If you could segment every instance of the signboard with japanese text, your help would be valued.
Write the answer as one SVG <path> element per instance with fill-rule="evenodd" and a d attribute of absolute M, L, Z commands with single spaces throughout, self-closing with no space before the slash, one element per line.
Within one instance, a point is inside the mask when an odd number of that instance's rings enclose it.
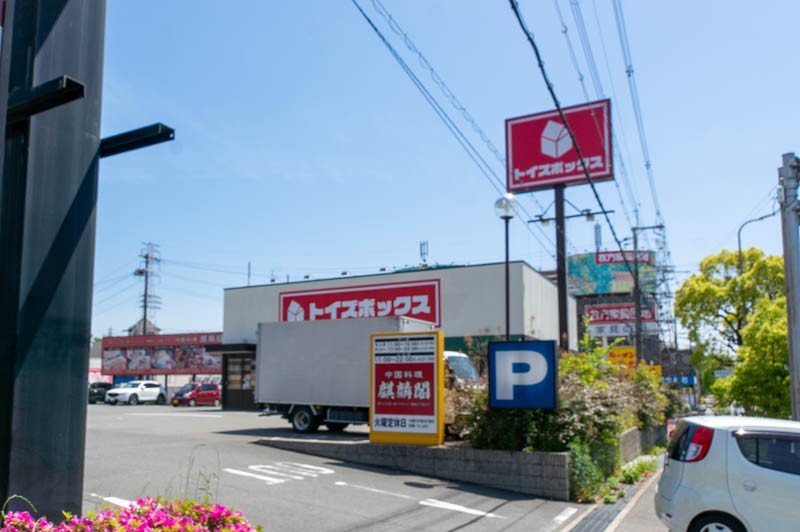
<path fill-rule="evenodd" d="M 654 375 L 660 380 L 662 379 L 662 366 L 660 365 L 655 364 L 651 364 L 646 366 L 650 372 Z"/>
<path fill-rule="evenodd" d="M 636 367 L 636 360 L 635 347 L 631 346 L 617 346 L 610 349 L 607 355 L 607 360 L 609 364 L 626 367 L 632 369 Z"/>
<path fill-rule="evenodd" d="M 567 280 L 569 293 L 574 296 L 610 294 L 631 294 L 634 288 L 633 275 L 634 269 L 634 259 L 638 256 L 639 282 L 642 292 L 654 292 L 656 288 L 656 267 L 655 254 L 651 251 L 638 251 L 635 256 L 632 250 L 623 252 L 602 252 L 571 255 L 567 257 Z"/>
<path fill-rule="evenodd" d="M 586 305 L 583 310 L 588 318 L 588 332 L 591 337 L 603 337 L 628 336 L 635 334 L 636 314 L 635 305 L 632 301 L 625 303 L 613 303 Z M 641 329 L 644 334 L 651 335 L 658 334 L 658 327 L 654 309 L 642 306 L 641 311 Z"/>
<path fill-rule="evenodd" d="M 145 376 L 175 374 L 221 374 L 221 354 L 207 352 L 205 346 L 221 344 L 222 332 L 194 333 L 163 335 L 104 337 L 102 341 L 102 375 L 140 375 Z"/>
<path fill-rule="evenodd" d="M 587 182 L 584 165 L 593 181 L 613 180 L 612 164 L 610 100 L 606 99 L 577 106 L 561 108 L 580 151 L 584 164 L 579 159 L 572 137 L 557 110 L 550 111 L 506 120 L 507 190 L 513 193 L 529 191 L 561 185 L 583 184 Z"/>
<path fill-rule="evenodd" d="M 666 375 L 662 377 L 664 383 L 669 384 L 677 384 L 682 387 L 694 386 L 695 382 L 695 378 L 694 375 Z"/>
<path fill-rule="evenodd" d="M 414 281 L 325 289 L 286 292 L 280 293 L 280 312 L 279 321 L 302 321 L 348 319 L 404 316 L 434 323 L 437 327 L 441 325 L 440 306 L 440 280 Z"/>
<path fill-rule="evenodd" d="M 491 408 L 550 409 L 556 409 L 558 402 L 558 351 L 555 341 L 526 341 L 524 342 L 490 342 L 488 348 L 489 386 L 489 404 Z"/>
<path fill-rule="evenodd" d="M 428 445 L 441 445 L 444 440 L 444 393 L 443 332 L 437 331 L 424 333 L 380 333 L 371 335 L 370 441 L 381 443 L 398 443 Z"/>

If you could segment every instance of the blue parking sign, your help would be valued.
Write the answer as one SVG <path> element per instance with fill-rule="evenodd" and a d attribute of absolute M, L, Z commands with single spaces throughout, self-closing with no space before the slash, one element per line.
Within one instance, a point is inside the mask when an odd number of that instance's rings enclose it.
<path fill-rule="evenodd" d="M 555 341 L 527 341 L 523 342 L 489 342 L 489 406 L 493 408 L 547 409 L 556 409 L 557 403 L 558 364 L 556 355 L 557 349 Z"/>

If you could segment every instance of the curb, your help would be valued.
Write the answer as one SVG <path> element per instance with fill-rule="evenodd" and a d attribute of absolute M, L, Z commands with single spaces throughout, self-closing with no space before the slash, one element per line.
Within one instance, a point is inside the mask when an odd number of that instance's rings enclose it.
<path fill-rule="evenodd" d="M 606 530 L 606 532 L 614 532 L 620 525 L 627 516 L 630 513 L 644 493 L 650 488 L 651 484 L 659 478 L 662 468 L 660 468 L 654 472 L 648 480 L 640 486 L 637 492 L 609 525 Z"/>

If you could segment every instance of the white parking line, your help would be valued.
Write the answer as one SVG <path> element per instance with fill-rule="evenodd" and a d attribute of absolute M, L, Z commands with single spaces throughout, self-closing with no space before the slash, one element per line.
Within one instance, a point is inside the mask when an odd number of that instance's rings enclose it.
<path fill-rule="evenodd" d="M 420 505 L 425 506 L 459 512 L 485 517 L 504 519 L 506 518 L 499 515 L 470 508 L 463 506 L 434 499 L 425 499 L 417 501 Z M 391 492 L 370 487 L 357 485 L 339 481 L 334 485 L 349 487 L 369 492 L 387 495 L 410 500 L 414 500 L 414 497 L 399 493 Z"/>
<path fill-rule="evenodd" d="M 284 482 L 287 480 L 278 478 L 270 477 L 249 472 L 229 468 L 225 468 L 224 471 L 233 474 L 257 479 L 262 480 L 266 482 L 271 485 L 275 484 L 279 484 Z"/>
<path fill-rule="evenodd" d="M 409 499 L 413 499 L 413 497 L 402 494 L 391 492 L 369 487 L 351 484 L 344 482 L 340 481 L 335 483 L 335 485 L 340 486 L 346 486 L 374 493 L 388 495 L 400 498 Z"/>
<path fill-rule="evenodd" d="M 177 412 L 173 413 L 129 413 L 125 412 L 124 415 L 132 416 L 155 417 L 188 417 L 211 418 L 221 418 L 224 417 L 220 414 L 203 414 L 181 413 Z"/>
<path fill-rule="evenodd" d="M 433 499 L 426 499 L 419 502 L 420 505 L 443 509 L 485 517 L 505 519 L 505 517 L 488 512 L 478 510 L 455 504 Z"/>
<path fill-rule="evenodd" d="M 578 511 L 577 508 L 569 507 L 558 514 L 553 520 L 558 524 L 562 524 Z"/>
<path fill-rule="evenodd" d="M 98 498 L 106 502 L 122 507 L 127 507 L 134 503 L 131 501 L 111 496 L 103 496 L 95 493 L 91 493 L 90 495 Z"/>

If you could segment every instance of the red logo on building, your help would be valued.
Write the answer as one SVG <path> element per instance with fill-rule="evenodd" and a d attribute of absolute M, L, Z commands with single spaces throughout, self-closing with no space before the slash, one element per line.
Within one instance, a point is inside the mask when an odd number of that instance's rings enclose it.
<path fill-rule="evenodd" d="M 326 289 L 286 292 L 280 294 L 280 321 L 303 321 L 368 318 L 404 316 L 434 323 L 437 327 L 441 325 L 440 310 L 440 295 L 439 279 L 414 282 L 404 282 Z"/>

